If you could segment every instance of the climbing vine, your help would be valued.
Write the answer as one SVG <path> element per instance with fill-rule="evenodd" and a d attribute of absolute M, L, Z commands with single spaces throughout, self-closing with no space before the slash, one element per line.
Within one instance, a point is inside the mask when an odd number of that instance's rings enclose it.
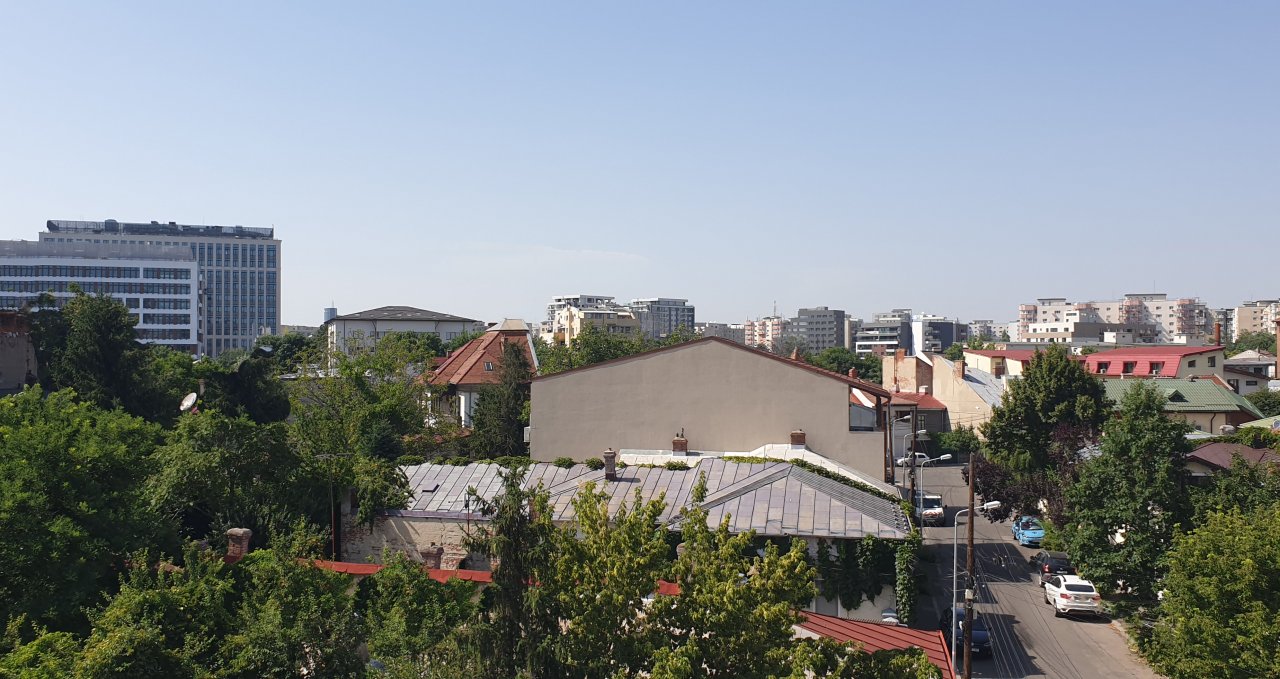
<path fill-rule="evenodd" d="M 898 620 L 909 625 L 913 619 L 917 598 L 918 585 L 915 570 L 919 551 L 922 545 L 922 538 L 919 530 L 913 530 L 908 538 L 897 545 L 895 557 L 895 595 Z"/>
<path fill-rule="evenodd" d="M 814 564 L 821 578 L 821 595 L 828 600 L 837 599 L 845 609 L 855 609 L 865 600 L 873 600 L 893 578 L 894 542 L 869 536 L 860 540 L 842 540 L 832 544 L 825 540 L 819 540 Z"/>

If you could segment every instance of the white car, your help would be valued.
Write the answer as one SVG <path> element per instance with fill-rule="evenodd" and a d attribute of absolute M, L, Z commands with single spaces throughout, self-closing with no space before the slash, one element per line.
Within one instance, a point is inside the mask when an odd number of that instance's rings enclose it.
<path fill-rule="evenodd" d="M 905 467 L 911 465 L 919 465 L 923 464 L 931 459 L 928 455 L 922 452 L 915 452 L 915 453 L 897 458 L 896 465 L 900 467 Z"/>
<path fill-rule="evenodd" d="M 1087 613 L 1097 616 L 1102 615 L 1101 597 L 1092 583 L 1074 575 L 1054 575 L 1047 577 L 1044 581 L 1044 594 L 1045 602 L 1055 607 L 1055 617 L 1060 617 L 1068 613 Z"/>

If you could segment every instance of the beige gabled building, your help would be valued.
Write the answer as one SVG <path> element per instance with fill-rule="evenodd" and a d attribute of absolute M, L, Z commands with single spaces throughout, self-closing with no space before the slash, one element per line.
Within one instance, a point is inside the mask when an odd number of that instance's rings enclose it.
<path fill-rule="evenodd" d="M 608 448 L 623 454 L 665 454 L 683 446 L 692 454 L 712 455 L 751 452 L 773 445 L 789 445 L 797 432 L 804 448 L 875 478 L 891 478 L 885 419 L 890 396 L 883 388 L 859 379 L 826 371 L 801 361 L 784 358 L 720 338 L 710 337 L 534 379 L 532 385 L 529 441 L 532 458 L 542 462 L 565 456 L 579 461 L 600 455 Z"/>

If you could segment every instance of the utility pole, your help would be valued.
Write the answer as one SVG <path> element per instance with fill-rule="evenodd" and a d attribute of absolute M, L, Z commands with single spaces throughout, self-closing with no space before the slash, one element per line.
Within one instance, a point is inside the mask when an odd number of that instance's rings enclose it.
<path fill-rule="evenodd" d="M 964 664 L 963 675 L 964 679 L 970 679 L 971 674 L 973 598 L 976 594 L 976 580 L 974 576 L 974 526 L 976 519 L 974 512 L 974 489 L 977 483 L 975 457 L 980 454 L 976 452 L 970 456 L 969 469 L 968 508 L 969 521 L 967 527 L 966 577 L 967 583 L 965 595 L 965 621 L 963 631 L 964 657 Z"/>

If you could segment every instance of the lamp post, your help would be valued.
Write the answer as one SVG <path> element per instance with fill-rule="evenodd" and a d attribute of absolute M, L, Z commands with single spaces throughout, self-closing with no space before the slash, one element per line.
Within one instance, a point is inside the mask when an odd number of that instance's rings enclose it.
<path fill-rule="evenodd" d="M 959 653 L 960 646 L 957 642 L 957 633 L 960 619 L 955 614 L 958 561 L 957 557 L 958 549 L 958 536 L 959 518 L 961 514 L 966 514 L 970 512 L 970 508 L 962 508 L 957 512 L 954 529 L 953 546 L 953 572 L 950 609 L 951 621 L 951 652 L 954 659 L 953 666 L 960 666 Z M 997 501 L 985 502 L 980 508 L 984 511 L 989 511 L 997 509 L 1001 506 L 1001 502 Z M 972 522 L 971 514 L 968 521 Z"/>
<path fill-rule="evenodd" d="M 889 428 L 892 429 L 892 425 L 897 423 L 906 422 L 911 419 L 911 415 L 909 414 L 902 417 L 894 419 L 892 421 Z M 896 486 L 898 484 L 896 468 L 900 466 L 904 468 L 904 475 L 905 473 L 905 463 L 901 465 L 897 465 L 897 459 L 895 456 L 893 460 L 894 466 L 894 476 L 893 480 Z M 911 435 L 910 431 L 909 433 L 903 435 L 904 441 L 904 458 L 906 454 L 907 440 Z"/>
<path fill-rule="evenodd" d="M 952 459 L 952 454 L 944 454 L 936 458 L 930 458 L 919 464 L 919 483 L 918 487 L 921 500 L 921 510 L 922 508 L 922 500 L 925 490 L 925 486 L 923 476 L 924 467 L 929 463 L 941 461 L 946 461 Z"/>

